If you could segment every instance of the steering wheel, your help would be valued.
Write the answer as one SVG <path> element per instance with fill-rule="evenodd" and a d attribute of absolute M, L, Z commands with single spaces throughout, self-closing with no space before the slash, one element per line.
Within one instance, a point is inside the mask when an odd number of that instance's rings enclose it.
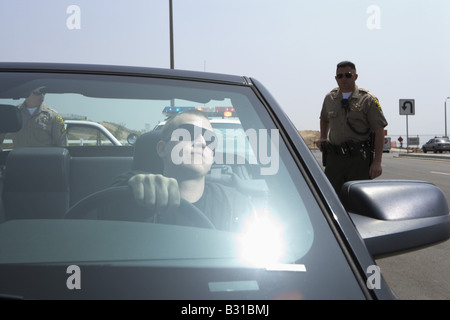
<path fill-rule="evenodd" d="M 102 208 L 107 208 L 103 210 L 100 219 L 107 220 L 124 220 L 129 221 L 140 220 L 144 217 L 149 218 L 153 213 L 139 206 L 135 200 L 131 190 L 128 186 L 117 186 L 107 188 L 92 194 L 82 199 L 72 206 L 65 214 L 64 219 L 80 219 L 87 218 L 88 214 L 94 210 L 98 210 Z M 158 214 L 158 223 L 199 227 L 201 228 L 216 229 L 209 218 L 198 208 L 186 200 L 182 198 L 179 207 L 163 213 Z M 111 210 L 118 207 L 125 208 L 122 210 Z"/>

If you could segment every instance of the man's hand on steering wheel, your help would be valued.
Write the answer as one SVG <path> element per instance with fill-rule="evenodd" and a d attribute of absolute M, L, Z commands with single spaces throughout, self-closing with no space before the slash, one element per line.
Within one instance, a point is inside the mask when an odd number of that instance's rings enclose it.
<path fill-rule="evenodd" d="M 164 211 L 173 209 L 180 206 L 180 193 L 177 180 L 173 178 L 169 178 L 159 174 L 138 174 L 129 179 L 128 183 L 133 193 L 135 199 L 138 204 L 151 210 Z"/>

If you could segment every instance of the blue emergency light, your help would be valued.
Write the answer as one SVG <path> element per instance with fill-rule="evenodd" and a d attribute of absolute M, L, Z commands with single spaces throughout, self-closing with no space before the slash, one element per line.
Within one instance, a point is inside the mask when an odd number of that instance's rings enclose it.
<path fill-rule="evenodd" d="M 204 112 L 207 116 L 212 117 L 230 117 L 234 116 L 235 111 L 234 107 L 200 107 L 186 106 L 182 107 L 178 106 L 168 106 L 163 109 L 163 114 L 167 116 L 172 116 L 176 114 L 184 112 L 188 110 L 195 109 Z"/>

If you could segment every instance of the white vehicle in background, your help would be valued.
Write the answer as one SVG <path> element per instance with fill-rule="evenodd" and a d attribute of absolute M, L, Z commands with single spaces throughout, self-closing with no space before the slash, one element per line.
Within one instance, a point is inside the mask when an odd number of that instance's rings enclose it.
<path fill-rule="evenodd" d="M 104 145 L 121 146 L 123 145 L 107 128 L 100 124 L 96 122 L 85 120 L 65 120 L 64 122 L 66 129 L 68 137 L 68 146 L 99 146 Z M 12 144 L 12 139 L 5 139 L 3 144 L 11 146 Z M 7 150 L 8 148 L 4 149 Z"/>
<path fill-rule="evenodd" d="M 122 146 L 122 143 L 106 128 L 102 125 L 96 122 L 84 120 L 65 120 L 65 124 L 69 141 L 68 142 L 69 146 L 78 146 L 93 145 L 97 146 L 102 145 L 107 145 Z"/>
<path fill-rule="evenodd" d="M 383 152 L 385 152 L 389 153 L 391 149 L 391 137 L 385 137 L 385 141 L 383 149 Z"/>

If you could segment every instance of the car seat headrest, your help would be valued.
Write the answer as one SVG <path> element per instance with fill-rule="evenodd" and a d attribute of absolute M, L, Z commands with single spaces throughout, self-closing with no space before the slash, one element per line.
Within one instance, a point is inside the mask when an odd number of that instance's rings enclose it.
<path fill-rule="evenodd" d="M 141 135 L 136 141 L 134 148 L 134 154 L 133 161 L 132 170 L 139 170 L 151 173 L 159 174 L 163 174 L 163 164 L 162 160 L 157 153 L 157 144 L 160 139 L 160 131 L 151 131 Z"/>
<path fill-rule="evenodd" d="M 0 104 L 0 133 L 17 132 L 22 128 L 22 115 L 19 108 L 12 105 Z"/>

